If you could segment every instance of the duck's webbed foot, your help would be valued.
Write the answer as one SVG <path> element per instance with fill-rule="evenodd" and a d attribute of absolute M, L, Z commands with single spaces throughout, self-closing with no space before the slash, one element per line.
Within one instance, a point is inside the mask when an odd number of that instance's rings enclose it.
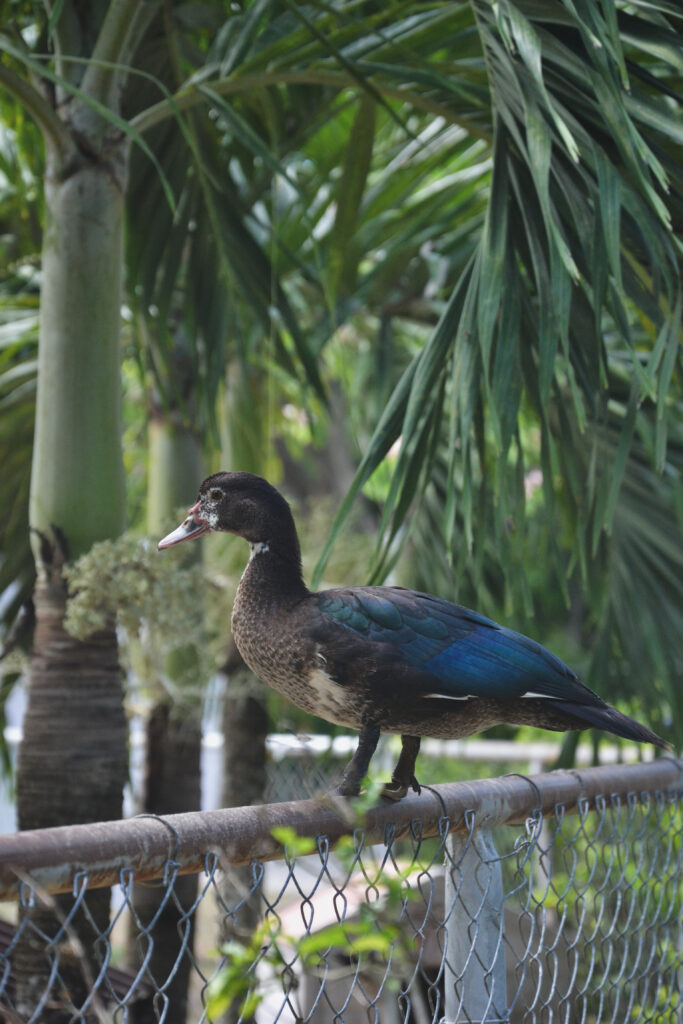
<path fill-rule="evenodd" d="M 357 749 L 353 757 L 344 770 L 341 782 L 336 791 L 339 795 L 347 797 L 359 796 L 362 782 L 366 776 L 371 758 L 376 749 L 380 734 L 380 729 L 376 726 L 364 726 L 361 730 Z"/>
<path fill-rule="evenodd" d="M 391 782 L 384 786 L 381 794 L 383 798 L 398 801 L 405 797 L 410 788 L 419 795 L 421 788 L 415 775 L 415 765 L 421 742 L 420 737 L 408 736 L 401 736 L 402 746 L 400 755 L 392 775 Z"/>

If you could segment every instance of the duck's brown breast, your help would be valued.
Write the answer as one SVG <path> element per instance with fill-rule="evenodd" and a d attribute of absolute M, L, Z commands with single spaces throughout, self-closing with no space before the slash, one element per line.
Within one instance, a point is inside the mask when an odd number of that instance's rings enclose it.
<path fill-rule="evenodd" d="M 249 668 L 265 683 L 282 694 L 304 711 L 333 723 L 352 728 L 360 728 L 361 722 L 358 694 L 354 687 L 337 683 L 327 671 L 326 660 L 315 640 L 305 637 L 305 613 L 296 603 L 274 602 L 261 592 L 243 584 L 244 577 L 237 592 L 232 615 L 232 632 L 239 651 Z"/>

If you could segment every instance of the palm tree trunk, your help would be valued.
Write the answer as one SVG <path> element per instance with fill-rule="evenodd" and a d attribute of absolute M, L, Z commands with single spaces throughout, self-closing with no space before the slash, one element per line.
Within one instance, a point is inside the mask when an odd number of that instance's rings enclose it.
<path fill-rule="evenodd" d="M 127 774 L 127 727 L 122 702 L 122 688 L 114 629 L 94 633 L 87 641 L 76 641 L 64 631 L 65 589 L 58 578 L 40 580 L 35 593 L 37 624 L 30 680 L 30 696 L 18 761 L 17 786 L 18 823 L 21 830 L 120 817 L 122 788 Z M 68 1006 L 82 1006 L 99 969 L 92 959 L 93 941 L 108 926 L 110 894 L 108 888 L 88 892 L 78 914 L 70 919 L 68 929 L 55 945 L 60 957 L 60 982 L 54 985 L 40 1020 L 57 1024 L 73 1019 Z M 57 937 L 74 902 L 71 896 L 42 902 L 38 893 L 37 906 L 24 908 L 24 929 L 16 951 L 14 966 L 17 988 L 17 1009 L 28 1019 L 47 990 L 50 965 L 43 936 Z"/>
<path fill-rule="evenodd" d="M 266 788 L 266 741 L 268 730 L 268 718 L 265 699 L 265 687 L 244 664 L 233 642 L 223 670 L 226 677 L 226 693 L 223 713 L 224 767 L 222 802 L 224 807 L 245 806 L 262 803 Z M 251 866 L 225 866 L 220 883 L 220 895 L 226 907 L 240 909 L 229 915 L 222 912 L 219 922 L 219 937 L 221 944 L 233 941 L 247 943 L 262 919 L 262 899 L 259 891 L 252 893 L 254 882 Z M 252 1017 L 246 1018 L 240 1015 L 240 1004 L 238 1000 L 227 1008 L 221 1018 L 221 1024 L 250 1024 Z"/>
<path fill-rule="evenodd" d="M 24 722 L 24 736 L 18 759 L 17 795 L 19 823 L 21 830 L 96 821 L 120 816 L 122 788 L 127 774 L 127 726 L 122 703 L 122 688 L 114 628 L 93 634 L 85 641 L 77 641 L 65 632 L 62 624 L 65 606 L 64 590 L 57 584 L 43 580 L 37 586 L 35 593 L 37 623 L 30 681 L 30 700 Z"/>
<path fill-rule="evenodd" d="M 225 808 L 263 803 L 266 786 L 266 739 L 268 731 L 268 716 L 264 686 L 245 665 L 231 639 L 223 668 L 226 681 L 223 715 L 223 735 L 224 743 L 222 803 Z M 260 368 L 246 368 L 235 362 L 230 368 L 225 400 L 223 404 L 222 442 L 226 466 L 262 474 L 269 443 L 269 394 L 267 377 Z M 233 915 L 221 914 L 218 924 L 220 942 L 247 942 L 262 918 L 261 896 L 258 892 L 252 895 L 253 881 L 251 868 L 226 866 L 220 884 L 220 893 L 225 906 L 240 909 Z M 221 1018 L 221 1024 L 249 1024 L 254 1019 L 241 1017 L 238 1002 L 228 1007 Z"/>
<path fill-rule="evenodd" d="M 175 706 L 160 684 L 158 697 L 150 713 L 147 725 L 147 753 L 142 808 L 145 813 L 161 815 L 201 809 L 201 701 L 196 692 L 182 699 L 182 706 Z M 142 885 L 134 886 L 133 899 L 137 917 L 144 923 L 156 918 L 153 935 L 154 944 L 148 970 L 159 986 L 173 978 L 163 992 L 168 1000 L 165 1021 L 169 1024 L 185 1024 L 194 934 L 194 918 L 185 918 L 182 910 L 191 908 L 196 898 L 197 876 L 189 875 L 175 878 L 173 899 L 167 900 L 160 912 L 160 904 L 167 897 L 164 889 Z M 191 503 L 202 476 L 201 447 L 195 434 L 168 415 L 156 415 L 149 424 L 149 462 L 147 524 L 151 536 L 159 536 L 165 519 L 179 507 Z M 182 691 L 183 680 L 194 670 L 193 688 L 198 691 L 201 681 L 197 676 L 199 661 L 195 647 L 188 647 L 169 654 L 165 667 L 166 676 Z M 186 559 L 201 559 L 201 545 L 188 545 Z M 138 960 L 138 951 L 131 945 L 132 961 Z M 137 1020 L 135 1004 L 131 1009 L 132 1024 Z M 194 614 L 201 615 L 202 609 L 195 609 Z"/>
<path fill-rule="evenodd" d="M 48 137 L 45 192 L 47 220 L 43 243 L 38 385 L 30 506 L 38 579 L 35 597 L 36 625 L 24 735 L 18 760 L 17 803 L 19 827 L 25 829 L 121 817 L 123 785 L 127 774 L 127 737 L 115 631 L 113 627 L 79 643 L 63 629 L 66 594 L 61 572 L 64 562 L 86 552 L 95 541 L 115 536 L 122 530 L 125 511 L 120 418 L 120 322 L 124 201 L 127 144 L 118 131 L 108 137 L 102 123 L 93 123 L 92 111 L 72 100 L 57 141 Z M 16 962 L 17 1000 L 28 1020 L 50 982 L 50 959 L 58 949 L 65 974 L 53 987 L 40 1019 L 56 1023 L 73 1019 L 68 1007 L 84 1003 L 89 974 L 96 977 L 99 969 L 91 959 L 93 928 L 82 913 L 69 923 L 74 942 L 48 951 L 33 926 L 49 936 L 59 934 L 63 919 L 59 902 L 22 911 L 29 920 L 23 929 Z M 108 920 L 109 891 L 86 897 L 96 930 L 105 928 Z M 75 954 L 79 942 L 85 952 Z"/>
<path fill-rule="evenodd" d="M 197 892 L 197 875 L 183 875 L 173 879 L 173 897 L 167 900 L 167 888 L 140 884 L 133 887 L 133 902 L 137 919 L 146 925 L 154 919 L 153 938 L 154 943 L 147 971 L 158 987 L 164 986 L 164 995 L 168 1001 L 165 1020 L 168 1024 L 185 1024 L 195 930 L 194 915 L 184 915 L 195 903 Z M 201 796 L 201 735 L 199 715 L 183 715 L 167 701 L 160 700 L 151 711 L 147 727 L 147 764 L 143 813 L 161 815 L 200 809 Z M 131 1024 L 148 1020 L 148 1009 L 142 1002 L 131 1006 Z M 139 948 L 131 946 L 134 970 L 139 968 Z M 138 932 L 138 924 L 131 927 L 131 940 L 135 942 Z"/>
<path fill-rule="evenodd" d="M 120 381 L 120 321 L 123 247 L 123 199 L 126 147 L 119 142 L 119 180 L 115 178 L 116 162 L 109 154 L 98 164 L 90 161 L 63 181 L 48 181 L 45 191 L 48 215 L 43 247 L 37 404 L 30 504 L 30 526 L 47 535 L 56 524 L 66 537 L 69 558 L 77 558 L 99 540 L 119 535 L 124 525 L 125 493 L 121 448 Z M 42 560 L 39 544 L 34 545 L 38 562 Z"/>
<path fill-rule="evenodd" d="M 266 785 L 266 739 L 268 727 L 265 687 L 245 665 L 231 638 L 225 660 L 226 692 L 223 717 L 224 752 L 222 793 L 224 807 L 256 804 L 263 801 Z M 270 396 L 267 377 L 260 367 L 247 368 L 235 361 L 230 368 L 225 400 L 223 404 L 222 443 L 226 467 L 262 474 L 269 445 Z"/>

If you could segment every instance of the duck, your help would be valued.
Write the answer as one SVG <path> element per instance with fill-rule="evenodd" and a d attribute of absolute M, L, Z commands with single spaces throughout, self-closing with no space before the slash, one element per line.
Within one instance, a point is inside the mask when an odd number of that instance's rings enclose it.
<path fill-rule="evenodd" d="M 599 729 L 633 741 L 668 748 L 669 744 L 643 725 L 614 708 L 581 682 L 574 671 L 537 641 L 501 625 L 479 613 L 430 594 L 394 586 L 353 586 L 311 592 L 304 581 L 300 543 L 291 507 L 279 491 L 264 478 L 248 472 L 220 472 L 205 478 L 184 522 L 157 543 L 160 551 L 216 531 L 238 535 L 250 544 L 250 555 L 236 592 L 231 621 L 233 637 L 242 658 L 256 676 L 307 713 L 359 733 L 358 747 L 343 773 L 337 792 L 345 798 L 359 795 L 382 732 L 401 736 L 400 756 L 382 795 L 395 801 L 421 789 L 416 777 L 416 761 L 423 737 L 454 739 L 466 737 L 500 724 L 529 725 L 555 731 Z"/>

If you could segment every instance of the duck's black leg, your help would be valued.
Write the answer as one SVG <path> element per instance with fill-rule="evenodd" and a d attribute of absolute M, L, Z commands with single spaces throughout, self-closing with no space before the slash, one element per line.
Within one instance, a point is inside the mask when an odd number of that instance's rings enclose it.
<path fill-rule="evenodd" d="M 353 757 L 344 770 L 342 780 L 337 790 L 340 795 L 347 796 L 357 796 L 360 792 L 361 784 L 367 773 L 370 761 L 379 741 L 380 731 L 379 726 L 367 725 L 361 728 L 358 746 Z"/>
<path fill-rule="evenodd" d="M 401 752 L 393 773 L 391 782 L 386 785 L 381 793 L 383 797 L 397 801 L 403 798 L 411 787 L 418 794 L 422 791 L 415 775 L 415 762 L 420 749 L 421 737 L 403 735 Z"/>

